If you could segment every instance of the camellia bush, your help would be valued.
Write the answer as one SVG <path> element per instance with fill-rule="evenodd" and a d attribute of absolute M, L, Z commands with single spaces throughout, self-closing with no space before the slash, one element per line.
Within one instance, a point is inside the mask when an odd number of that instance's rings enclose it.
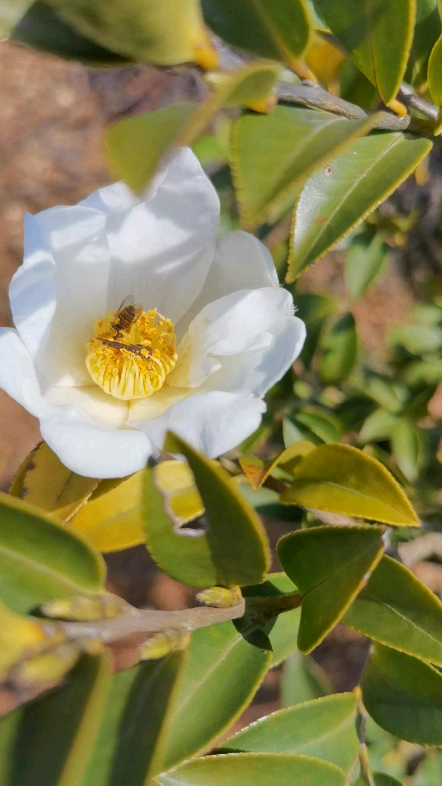
<path fill-rule="evenodd" d="M 382 363 L 364 353 L 353 314 L 326 291 L 305 291 L 303 272 L 338 243 L 343 255 L 347 302 L 356 303 L 407 240 L 419 218 L 398 208 L 392 196 L 412 174 L 415 188 L 432 181 L 431 161 L 442 130 L 442 31 L 437 0 L 36 0 L 0 0 L 0 31 L 18 43 L 97 68 L 117 69 L 139 63 L 181 71 L 192 67 L 201 97 L 123 119 L 108 127 L 104 141 L 112 184 L 74 206 L 59 206 L 25 218 L 24 257 L 9 290 L 14 328 L 0 328 L 0 387 L 40 421 L 42 441 L 18 469 L 9 490 L 0 495 L 0 786 L 285 786 L 437 786 L 442 770 L 442 603 L 406 565 L 406 547 L 437 533 L 442 518 L 440 428 L 427 406 L 442 379 L 442 295 L 431 283 L 407 321 L 392 328 Z M 195 605 L 183 611 L 139 610 L 106 589 L 105 555 L 142 544 L 163 573 L 197 590 Z M 359 683 L 352 693 L 334 693 L 309 656 L 339 621 L 372 641 Z M 281 668 L 281 709 L 232 734 L 231 727 L 252 699 L 269 669 Z M 272 551 L 263 520 L 277 522 L 281 536 Z M 390 196 L 390 213 L 377 209 Z"/>

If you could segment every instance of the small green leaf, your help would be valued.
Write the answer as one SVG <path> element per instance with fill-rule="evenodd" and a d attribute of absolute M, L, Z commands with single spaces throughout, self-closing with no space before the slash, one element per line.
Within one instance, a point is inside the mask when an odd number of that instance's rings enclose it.
<path fill-rule="evenodd" d="M 397 526 L 419 526 L 419 521 L 414 510 L 399 486 L 387 470 L 377 460 L 370 457 L 353 447 L 345 445 L 321 445 L 306 455 L 292 473 L 294 479 L 290 487 L 281 496 L 281 501 L 285 504 L 295 504 L 310 508 L 373 520 Z"/>
<path fill-rule="evenodd" d="M 225 622 L 197 630 L 193 633 L 187 659 L 181 677 L 168 731 L 168 744 L 164 759 L 164 769 L 175 767 L 182 761 L 193 756 L 206 747 L 229 726 L 241 713 L 253 696 L 267 670 L 271 655 L 250 643 L 239 633 L 231 622 Z"/>
<path fill-rule="evenodd" d="M 398 422 L 398 417 L 387 410 L 379 407 L 366 418 L 361 428 L 359 435 L 359 443 L 366 444 L 370 442 L 388 439 Z"/>
<path fill-rule="evenodd" d="M 354 319 L 351 313 L 346 313 L 330 324 L 321 338 L 320 344 L 321 348 L 321 356 L 319 362 L 319 373 L 325 385 L 338 385 L 345 381 L 350 374 L 356 364 L 358 352 L 358 338 Z"/>
<path fill-rule="evenodd" d="M 375 280 L 388 260 L 388 247 L 384 242 L 381 237 L 377 235 L 373 236 L 361 233 L 353 241 L 345 258 L 344 269 L 344 273 L 347 289 L 351 299 L 355 301 L 359 300 L 370 286 Z"/>
<path fill-rule="evenodd" d="M 428 153 L 432 146 L 429 140 L 409 137 L 397 132 L 371 134 L 354 142 L 346 152 L 333 160 L 332 154 L 325 163 L 330 164 L 308 179 L 296 203 L 288 266 L 287 281 L 293 282 L 303 269 L 322 256 L 398 187 Z"/>
<path fill-rule="evenodd" d="M 348 773 L 357 756 L 359 747 L 359 742 L 356 732 L 356 699 L 350 692 L 337 695 L 328 696 L 293 707 L 280 710 L 260 719 L 223 742 L 217 752 L 293 753 L 317 758 L 336 765 Z"/>
<path fill-rule="evenodd" d="M 409 393 L 406 387 L 403 383 L 395 381 L 385 376 L 371 372 L 365 371 L 360 380 L 355 381 L 354 385 L 358 391 L 389 411 L 395 413 L 399 412 L 403 407 Z"/>
<path fill-rule="evenodd" d="M 297 412 L 295 418 L 295 422 L 307 428 L 320 439 L 326 443 L 339 442 L 342 436 L 344 429 L 342 424 L 335 414 L 324 409 L 313 405 L 307 405 Z"/>
<path fill-rule="evenodd" d="M 321 668 L 312 658 L 297 651 L 291 654 L 284 663 L 281 681 L 281 702 L 283 706 L 287 707 L 325 696 L 334 693 L 334 689 L 326 674 Z"/>
<path fill-rule="evenodd" d="M 13 29 L 11 36 L 12 40 L 39 50 L 71 60 L 77 60 L 87 65 L 102 66 L 107 65 L 122 66 L 128 63 L 128 59 L 97 44 L 93 41 L 81 35 L 57 16 L 52 8 L 40 0 L 33 3 Z"/>
<path fill-rule="evenodd" d="M 11 713 L 0 721 L 0 749 L 1 753 L 0 776 L 1 786 L 16 784 L 22 786 L 35 786 L 40 783 L 46 786 L 77 786 L 81 783 L 89 755 L 94 743 L 104 707 L 109 684 L 109 654 L 105 651 L 99 656 L 83 656 L 71 673 L 65 685 L 48 695 Z"/>
<path fill-rule="evenodd" d="M 163 753 L 167 735 L 167 725 L 177 680 L 183 664 L 183 652 L 178 652 L 156 661 L 149 661 L 113 675 L 96 742 L 81 786 L 121 786 L 126 783 L 132 786 L 142 786 L 161 770 Z"/>
<path fill-rule="evenodd" d="M 335 766 L 314 758 L 287 754 L 242 753 L 204 757 L 185 764 L 171 773 L 164 774 L 158 779 L 161 786 L 219 786 L 223 784 L 234 786 L 275 786 L 275 783 L 287 786 L 337 786 L 345 786 L 346 777 L 344 772 Z"/>
<path fill-rule="evenodd" d="M 391 446 L 393 454 L 401 471 L 408 480 L 413 483 L 418 479 L 420 473 L 427 462 L 428 458 L 428 446 L 425 437 L 425 432 L 408 419 L 402 418 L 396 424 L 391 433 Z"/>
<path fill-rule="evenodd" d="M 442 754 L 438 751 L 427 750 L 424 761 L 418 767 L 414 780 L 413 786 L 438 786 L 442 781 Z"/>
<path fill-rule="evenodd" d="M 105 569 L 101 556 L 88 543 L 86 539 L 74 533 L 38 509 L 9 495 L 0 493 L 0 597 L 12 609 L 20 613 L 27 613 L 47 600 L 86 593 L 102 592 Z"/>
<path fill-rule="evenodd" d="M 272 648 L 270 668 L 277 666 L 290 655 L 297 646 L 296 640 L 300 617 L 300 608 L 296 608 L 277 615 L 263 628 L 268 637 Z M 265 597 L 296 592 L 297 588 L 286 574 L 282 573 L 271 573 L 264 582 L 258 585 L 243 588 L 242 592 L 244 597 Z"/>
<path fill-rule="evenodd" d="M 298 646 L 301 652 L 307 653 L 316 647 L 343 615 L 364 585 L 367 573 L 375 568 L 383 553 L 382 528 L 374 526 L 362 526 L 358 527 L 315 527 L 296 531 L 281 538 L 277 545 L 277 554 L 282 567 L 298 588 L 302 595 L 301 619 L 298 636 Z"/>
<path fill-rule="evenodd" d="M 375 119 L 349 120 L 325 112 L 296 107 L 278 106 L 269 115 L 243 114 L 236 122 L 233 128 L 230 158 L 232 173 L 244 229 L 252 230 L 273 212 L 293 197 L 293 202 L 305 179 L 322 166 L 324 161 L 338 155 L 358 137 L 368 133 Z"/>
<path fill-rule="evenodd" d="M 209 586 L 214 583 L 229 586 L 253 584 L 262 581 L 269 567 L 269 546 L 263 525 L 254 510 L 235 487 L 226 471 L 218 464 L 208 460 L 175 435 L 168 433 L 165 444 L 165 450 L 173 454 L 181 454 L 185 456 L 195 477 L 195 481 L 204 504 L 208 523 L 207 532 L 197 539 L 204 539 L 209 552 L 210 566 L 214 580 L 197 586 Z M 165 559 L 172 562 L 177 560 L 177 545 L 184 542 L 185 535 L 176 535 L 172 545 L 171 540 L 167 546 L 165 538 L 170 536 L 163 535 L 158 524 L 154 523 L 149 513 L 150 497 L 147 493 L 146 502 L 146 514 L 149 518 L 148 530 L 148 543 L 153 555 L 157 559 L 158 548 L 163 548 L 163 567 Z M 153 537 L 154 527 L 157 533 Z"/>
<path fill-rule="evenodd" d="M 339 309 L 339 305 L 336 300 L 328 295 L 324 295 L 315 293 L 293 293 L 297 309 L 297 314 L 309 327 L 302 352 L 300 357 L 305 366 L 309 367 L 314 355 L 322 329 L 327 319 Z"/>
<path fill-rule="evenodd" d="M 230 45 L 263 57 L 283 60 L 288 66 L 293 65 L 293 61 L 302 54 L 307 45 L 309 36 L 309 20 L 304 0 L 243 0 L 240 14 L 235 0 L 202 0 L 202 6 L 206 22 L 214 31 L 219 36 Z"/>
<path fill-rule="evenodd" d="M 381 727 L 398 737 L 405 740 L 423 745 L 442 746 L 442 675 L 438 670 L 418 659 L 376 643 L 371 658 L 362 675 L 361 684 L 364 704 L 368 712 Z"/>
<path fill-rule="evenodd" d="M 442 104 L 442 35 L 436 42 L 431 52 L 428 65 L 428 87 L 433 101 L 439 108 Z"/>
<path fill-rule="evenodd" d="M 442 667 L 442 604 L 438 598 L 414 576 L 412 572 L 390 557 L 384 556 L 353 604 L 345 614 L 343 621 L 362 634 L 383 644 Z"/>
<path fill-rule="evenodd" d="M 254 456 L 241 456 L 239 460 L 241 467 L 249 482 L 253 490 L 257 491 L 276 467 L 280 466 L 285 471 L 290 473 L 294 466 L 300 461 L 301 457 L 314 448 L 314 444 L 304 441 L 300 441 L 291 445 L 276 457 L 270 460 L 264 461 Z"/>
<path fill-rule="evenodd" d="M 332 0 L 315 0 L 318 9 L 334 34 L 342 43 L 366 77 L 376 86 L 383 101 L 387 104 L 395 98 L 405 71 L 408 57 L 412 42 L 416 12 L 416 0 L 365 0 L 361 3 L 356 3 L 352 0 L 340 0 L 339 4 Z M 391 30 L 395 30 L 395 36 L 391 35 Z"/>
<path fill-rule="evenodd" d="M 419 87 L 427 80 L 427 70 L 428 62 L 431 51 L 437 40 L 441 32 L 441 27 L 436 0 L 417 0 L 416 15 L 416 22 L 408 69 L 407 70 L 406 80 Z"/>
<path fill-rule="evenodd" d="M 388 333 L 388 342 L 390 346 L 395 347 L 397 346 L 402 347 L 411 354 L 419 355 L 434 352 L 440 352 L 442 348 L 442 327 L 435 325 L 427 325 L 412 323 L 413 324 L 396 325 L 391 328 Z"/>
<path fill-rule="evenodd" d="M 113 125 L 107 133 L 107 145 L 109 164 L 117 176 L 123 178 L 136 193 L 141 193 L 148 184 L 160 162 L 170 149 L 191 144 L 205 128 L 213 116 L 223 105 L 234 106 L 246 105 L 267 97 L 280 73 L 277 65 L 266 63 L 254 63 L 223 77 L 217 88 L 206 100 L 199 104 L 183 103 L 125 119 Z"/>

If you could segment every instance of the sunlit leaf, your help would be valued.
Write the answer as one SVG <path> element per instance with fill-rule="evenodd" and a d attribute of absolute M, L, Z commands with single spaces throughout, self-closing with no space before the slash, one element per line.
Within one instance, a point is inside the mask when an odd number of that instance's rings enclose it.
<path fill-rule="evenodd" d="M 13 612 L 1 602 L 0 605 L 0 677 L 3 677 L 16 662 L 25 657 L 30 657 L 34 652 L 38 653 L 48 640 L 48 635 L 44 630 L 37 620 L 23 617 Z"/>
<path fill-rule="evenodd" d="M 398 484 L 382 464 L 353 447 L 345 445 L 321 445 L 306 455 L 292 473 L 294 479 L 290 487 L 281 496 L 281 501 L 286 504 L 296 504 L 311 508 L 374 520 L 398 526 L 418 526 L 419 522 L 415 512 Z"/>
<path fill-rule="evenodd" d="M 12 609 L 20 613 L 27 613 L 47 600 L 54 598 L 103 591 L 104 565 L 100 556 L 86 540 L 36 508 L 7 494 L 0 494 L 0 597 Z"/>
<path fill-rule="evenodd" d="M 415 168 L 431 149 L 431 141 L 424 139 L 413 138 L 397 132 L 371 134 L 354 142 L 346 152 L 336 158 L 329 156 L 323 169 L 309 178 L 296 203 L 287 277 L 287 281 L 294 281 L 301 271 L 324 254 L 341 238 L 368 215 L 379 203 L 386 199 Z"/>
<path fill-rule="evenodd" d="M 300 441 L 291 445 L 276 457 L 270 460 L 264 461 L 254 456 L 241 456 L 239 460 L 242 469 L 254 491 L 258 490 L 275 468 L 279 466 L 289 474 L 301 457 L 313 449 L 314 445 L 310 442 Z"/>
<path fill-rule="evenodd" d="M 360 69 L 377 88 L 382 99 L 387 104 L 395 97 L 404 74 L 412 42 L 416 11 L 416 0 L 364 0 L 360 3 L 356 3 L 352 0 L 340 0 L 339 4 L 331 0 L 315 0 L 316 5 L 333 33 L 350 53 Z M 395 36 L 391 35 L 391 30 L 395 30 Z"/>
<path fill-rule="evenodd" d="M 442 36 L 440 36 L 432 49 L 428 65 L 428 87 L 433 101 L 439 108 L 442 103 Z"/>
<path fill-rule="evenodd" d="M 442 675 L 438 670 L 418 659 L 376 643 L 373 650 L 370 660 L 363 673 L 361 683 L 364 704 L 368 712 L 380 726 L 401 739 L 424 745 L 442 746 Z"/>
<path fill-rule="evenodd" d="M 367 573 L 374 569 L 383 553 L 382 528 L 374 526 L 357 527 L 316 527 L 296 531 L 281 538 L 277 545 L 277 554 L 282 567 L 298 588 L 302 596 L 301 618 L 298 636 L 298 646 L 301 652 L 309 652 L 322 640 L 343 615 L 364 585 Z"/>
<path fill-rule="evenodd" d="M 252 230 L 283 204 L 296 197 L 301 186 L 309 176 L 323 165 L 324 161 L 338 155 L 358 137 L 368 133 L 375 119 L 349 120 L 329 113 L 297 107 L 278 106 L 269 115 L 243 114 L 236 122 L 233 129 L 230 157 L 231 169 L 243 225 L 245 229 Z"/>

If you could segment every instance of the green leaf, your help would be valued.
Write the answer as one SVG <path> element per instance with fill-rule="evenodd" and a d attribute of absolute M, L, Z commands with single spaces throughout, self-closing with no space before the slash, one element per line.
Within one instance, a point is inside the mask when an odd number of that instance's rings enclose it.
<path fill-rule="evenodd" d="M 404 784 L 400 781 L 394 777 L 386 773 L 382 772 L 373 772 L 372 774 L 373 786 L 404 786 Z M 361 777 L 359 777 L 354 786 L 366 786 L 366 780 Z"/>
<path fill-rule="evenodd" d="M 361 684 L 364 704 L 368 712 L 381 727 L 404 740 L 424 745 L 442 746 L 442 675 L 438 670 L 418 659 L 376 643 L 371 658 L 362 675 Z"/>
<path fill-rule="evenodd" d="M 82 780 L 89 754 L 94 744 L 105 702 L 109 684 L 109 656 L 105 650 L 100 656 L 83 656 L 70 675 L 65 685 L 48 695 L 11 713 L 0 721 L 0 749 L 1 753 L 0 776 L 1 786 L 16 784 L 22 786 L 35 786 L 40 783 L 46 786 L 77 786 Z"/>
<path fill-rule="evenodd" d="M 300 608 L 296 608 L 277 615 L 263 627 L 272 647 L 272 655 L 270 665 L 271 669 L 277 666 L 290 655 L 297 646 L 296 642 L 300 616 Z M 262 584 L 243 588 L 242 592 L 244 597 L 266 597 L 296 592 L 297 588 L 285 573 L 271 573 Z"/>
<path fill-rule="evenodd" d="M 198 537 L 186 538 L 184 529 L 182 534 L 175 534 L 170 526 L 166 530 L 164 526 L 164 514 L 158 519 L 158 509 L 161 504 L 158 491 L 152 494 L 152 483 L 147 478 L 145 504 L 145 518 L 149 550 L 162 568 L 178 579 L 182 576 L 187 577 L 187 583 L 206 587 L 216 583 L 227 586 L 254 584 L 262 581 L 269 567 L 269 546 L 263 525 L 252 507 L 243 497 L 221 465 L 208 460 L 175 435 L 168 433 L 164 449 L 170 453 L 184 455 L 188 461 L 203 502 L 208 522 L 207 531 Z M 188 563 L 191 554 L 204 560 L 202 565 Z M 186 544 L 190 539 L 194 544 Z"/>
<path fill-rule="evenodd" d="M 391 412 L 396 413 L 401 410 L 409 394 L 407 388 L 401 383 L 375 373 L 365 371 L 360 380 L 355 381 L 354 386 L 360 392 L 374 401 L 378 404 Z"/>
<path fill-rule="evenodd" d="M 268 667 L 271 655 L 250 643 L 239 633 L 230 621 L 194 631 L 188 653 L 188 657 L 181 676 L 168 733 L 168 744 L 164 759 L 164 768 L 168 770 L 182 761 L 195 755 L 209 744 L 232 724 L 251 700 Z"/>
<path fill-rule="evenodd" d="M 442 104 L 442 34 L 435 44 L 431 52 L 428 65 L 428 87 L 433 101 L 439 108 Z"/>
<path fill-rule="evenodd" d="M 228 753 L 236 752 L 273 753 L 294 753 L 317 758 L 336 765 L 348 773 L 357 756 L 359 747 L 359 742 L 356 732 L 356 699 L 350 692 L 338 695 L 328 696 L 293 707 L 280 710 L 262 718 L 225 740 L 218 751 Z"/>
<path fill-rule="evenodd" d="M 325 385 L 338 385 L 345 381 L 350 374 L 356 364 L 358 352 L 358 340 L 355 322 L 351 313 L 346 313 L 330 324 L 321 338 L 320 344 L 321 348 L 321 356 L 319 362 L 319 373 Z"/>
<path fill-rule="evenodd" d="M 113 675 L 110 688 L 97 739 L 81 786 L 121 786 L 126 783 L 132 786 L 143 786 L 161 770 L 163 753 L 167 738 L 168 720 L 179 674 L 183 664 L 183 652 L 169 655 L 157 661 L 149 661 Z"/>
<path fill-rule="evenodd" d="M 295 465 L 301 460 L 302 456 L 314 448 L 314 444 L 304 441 L 300 441 L 291 445 L 274 458 L 264 461 L 254 456 L 245 455 L 240 457 L 239 462 L 241 467 L 253 490 L 257 491 L 262 485 L 275 468 L 280 467 L 289 474 Z"/>
<path fill-rule="evenodd" d="M 187 763 L 171 773 L 164 774 L 158 779 L 161 786 L 219 786 L 224 783 L 233 786 L 273 786 L 277 783 L 286 786 L 332 786 L 345 786 L 345 773 L 334 765 L 312 758 L 288 754 L 243 754 L 214 755 Z"/>
<path fill-rule="evenodd" d="M 412 138 L 398 132 L 372 134 L 354 142 L 346 152 L 333 160 L 329 155 L 328 166 L 308 179 L 296 203 L 288 267 L 287 282 L 294 281 L 303 269 L 323 255 L 397 188 L 416 167 L 431 149 L 431 141 L 424 139 Z"/>
<path fill-rule="evenodd" d="M 399 486 L 387 470 L 377 460 L 370 457 L 353 447 L 345 445 L 321 445 L 306 455 L 292 473 L 294 480 L 289 488 L 281 496 L 281 501 L 285 504 L 297 504 L 305 507 L 373 520 L 397 526 L 419 526 L 419 521 L 414 510 Z"/>
<path fill-rule="evenodd" d="M 419 355 L 434 352 L 440 352 L 442 348 L 442 327 L 435 325 L 425 325 L 413 323 L 414 324 L 396 325 L 391 328 L 388 333 L 388 343 L 393 347 L 397 346 L 402 347 L 411 354 Z"/>
<path fill-rule="evenodd" d="M 207 68 L 216 68 L 217 59 L 204 28 L 201 10 L 198 0 L 165 0 L 160 5 L 154 0 L 127 0 L 123 3 L 109 3 L 105 0 L 48 0 L 48 2 L 61 17 L 81 34 L 91 38 L 102 46 L 126 56 L 133 60 L 146 62 L 155 65 L 173 65 L 194 61 Z"/>
<path fill-rule="evenodd" d="M 344 275 L 348 292 L 353 301 L 359 300 L 377 277 L 388 260 L 388 247 L 379 235 L 372 236 L 361 232 L 353 241 L 345 258 Z"/>
<path fill-rule="evenodd" d="M 86 502 L 90 497 L 99 484 L 98 480 L 77 475 L 63 465 L 57 456 L 45 443 L 41 443 L 25 460 L 18 471 L 9 492 L 15 496 L 22 498 L 26 495 L 26 503 L 34 505 L 64 521 L 69 521 Z"/>
<path fill-rule="evenodd" d="M 339 442 L 342 436 L 344 430 L 343 425 L 337 417 L 332 413 L 320 407 L 312 405 L 307 405 L 297 412 L 294 419 L 296 423 L 307 428 L 324 442 Z"/>
<path fill-rule="evenodd" d="M 383 101 L 387 104 L 395 97 L 403 78 L 412 41 L 416 14 L 416 0 L 365 0 L 361 3 L 356 3 L 352 0 L 340 0 L 339 4 L 331 0 L 315 0 L 316 5 L 333 33 L 342 43 L 366 77 L 376 86 Z M 395 35 L 390 34 L 394 29 Z"/>
<path fill-rule="evenodd" d="M 298 588 L 302 596 L 301 618 L 298 636 L 298 647 L 301 652 L 308 653 L 317 646 L 344 614 L 364 585 L 367 573 L 375 568 L 383 553 L 382 528 L 374 526 L 361 526 L 357 527 L 314 527 L 293 532 L 281 538 L 277 545 L 277 554 L 282 567 Z"/>
<path fill-rule="evenodd" d="M 235 0 L 202 0 L 202 6 L 206 22 L 214 31 L 219 36 L 230 45 L 242 49 L 255 55 L 281 60 L 289 66 L 301 55 L 307 45 L 309 36 L 309 20 L 304 0 L 243 0 L 240 14 Z"/>
<path fill-rule="evenodd" d="M 406 478 L 411 482 L 416 482 L 420 473 L 427 462 L 428 458 L 428 448 L 424 432 L 410 420 L 402 417 L 397 423 L 393 429 L 391 435 L 391 444 L 392 452 L 400 469 Z"/>
<path fill-rule="evenodd" d="M 434 751 L 428 750 L 424 760 L 419 766 L 414 779 L 413 786 L 438 786 L 442 781 L 442 754 L 438 751 Z"/>
<path fill-rule="evenodd" d="M 9 35 L 11 31 L 28 9 L 31 4 L 32 0 L 1 0 L 0 5 L 0 36 L 5 37 Z"/>
<path fill-rule="evenodd" d="M 105 569 L 101 556 L 85 540 L 33 506 L 0 492 L 0 597 L 12 609 L 20 613 L 27 613 L 47 600 L 87 593 L 103 592 Z"/>
<path fill-rule="evenodd" d="M 281 703 L 286 707 L 322 697 L 330 694 L 334 692 L 333 686 L 324 672 L 312 658 L 297 651 L 291 654 L 284 663 L 281 681 Z"/>
<path fill-rule="evenodd" d="M 300 357 L 306 367 L 309 367 L 314 355 L 323 326 L 329 316 L 333 314 L 339 309 L 339 305 L 336 300 L 328 295 L 313 293 L 293 293 L 297 309 L 297 314 L 308 326 L 308 331 L 302 352 Z"/>
<path fill-rule="evenodd" d="M 416 22 L 408 69 L 407 70 L 407 80 L 419 87 L 427 78 L 427 70 L 428 62 L 431 51 L 437 40 L 441 32 L 440 18 L 438 13 L 436 0 L 417 0 L 416 13 Z"/>
<path fill-rule="evenodd" d="M 107 148 L 109 164 L 117 176 L 123 178 L 136 193 L 142 193 L 152 177 L 160 162 L 170 149 L 191 144 L 206 127 L 214 115 L 223 105 L 234 106 L 248 105 L 268 96 L 279 74 L 277 65 L 266 63 L 254 63 L 223 77 L 217 88 L 206 100 L 199 104 L 183 103 L 125 119 L 113 125 L 107 133 Z"/>
<path fill-rule="evenodd" d="M 382 408 L 378 408 L 367 417 L 362 426 L 359 435 L 359 443 L 366 444 L 373 441 L 388 439 L 398 422 L 398 417 L 387 410 Z"/>
<path fill-rule="evenodd" d="M 411 571 L 390 557 L 384 556 L 353 604 L 345 614 L 343 622 L 364 635 L 383 644 L 442 667 L 442 603 L 430 590 L 417 579 Z"/>
<path fill-rule="evenodd" d="M 321 111 L 278 105 L 269 115 L 243 114 L 236 122 L 233 128 L 230 155 L 230 163 L 243 226 L 247 230 L 252 230 L 288 201 L 295 198 L 304 181 L 327 160 L 339 154 L 357 138 L 370 130 L 374 119 L 350 120 Z"/>
<path fill-rule="evenodd" d="M 93 41 L 81 35 L 57 16 L 52 8 L 40 0 L 33 3 L 13 29 L 11 36 L 12 40 L 51 54 L 63 57 L 69 60 L 77 60 L 85 64 L 97 66 L 110 65 L 115 66 L 128 64 L 128 59 L 97 44 Z"/>

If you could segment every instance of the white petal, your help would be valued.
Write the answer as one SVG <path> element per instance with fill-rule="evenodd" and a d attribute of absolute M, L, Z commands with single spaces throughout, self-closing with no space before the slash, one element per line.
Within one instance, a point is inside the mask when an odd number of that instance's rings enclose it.
<path fill-rule="evenodd" d="M 15 330 L 8 328 L 0 328 L 0 388 L 4 391 L 33 415 L 37 417 L 41 417 L 50 414 L 53 408 L 42 397 L 32 358 Z"/>
<path fill-rule="evenodd" d="M 171 407 L 161 416 L 139 426 L 157 448 L 162 449 L 166 432 L 171 429 L 195 448 L 204 453 L 210 458 L 214 458 L 234 448 L 255 430 L 259 425 L 266 406 L 262 400 L 251 395 L 239 395 L 222 391 L 212 391 L 191 396 Z"/>
<path fill-rule="evenodd" d="M 109 429 L 67 417 L 62 417 L 60 412 L 59 417 L 55 416 L 41 420 L 40 425 L 43 438 L 60 459 L 64 465 L 74 472 L 87 477 L 102 478 L 112 478 L 123 477 L 144 468 L 153 450 L 148 437 L 140 432 L 127 429 Z"/>
<path fill-rule="evenodd" d="M 174 370 L 168 377 L 168 385 L 183 387 L 199 387 L 208 376 L 222 367 L 222 357 L 258 350 L 271 345 L 275 328 L 282 319 L 293 314 L 293 299 L 289 292 L 281 288 L 267 288 L 253 290 L 243 290 L 226 296 L 206 306 L 191 323 L 187 332 L 177 348 L 178 360 Z"/>
<path fill-rule="evenodd" d="M 95 320 L 105 315 L 107 304 L 107 293 L 110 263 L 110 255 L 106 234 L 106 216 L 97 210 L 80 207 L 58 207 L 41 212 L 35 217 L 56 263 L 55 283 L 57 307 L 47 344 L 39 353 L 36 359 L 37 367 L 49 384 L 64 385 L 85 385 L 91 381 L 85 365 L 85 346 L 92 333 Z"/>
<path fill-rule="evenodd" d="M 42 233 L 38 221 L 32 216 L 26 213 L 24 221 L 24 260 L 13 276 L 9 290 L 10 303 L 14 323 L 31 356 L 35 358 L 42 347 L 46 343 L 50 330 L 51 323 L 56 307 L 55 279 L 56 266 L 52 254 Z"/>
<path fill-rule="evenodd" d="M 132 400 L 130 403 L 127 425 L 131 427 L 137 428 L 146 421 L 160 416 L 170 407 L 176 404 L 193 393 L 192 391 L 183 388 L 171 387 L 167 383 L 158 391 L 152 395 L 143 399 Z"/>
<path fill-rule="evenodd" d="M 98 424 L 115 428 L 120 428 L 125 425 L 129 412 L 129 402 L 119 400 L 103 392 L 96 384 L 85 387 L 51 387 L 45 395 L 45 399 L 55 406 L 75 405 L 85 413 L 86 418 Z"/>
<path fill-rule="evenodd" d="M 243 352 L 236 355 L 224 358 L 220 369 L 205 381 L 202 390 L 228 390 L 234 392 L 249 391 L 258 396 L 262 396 L 282 377 L 299 355 L 303 346 L 306 333 L 304 323 L 297 317 L 290 315 L 280 320 L 271 330 L 273 337 L 269 346 L 263 349 L 250 352 Z"/>
<path fill-rule="evenodd" d="M 112 268 L 108 302 L 108 308 L 117 308 L 127 295 L 131 295 L 147 309 L 157 308 L 159 312 L 176 322 L 189 307 L 201 289 L 214 255 L 219 216 L 219 201 L 216 192 L 193 153 L 188 149 L 182 149 L 170 163 L 152 199 L 150 191 L 146 198 L 127 212 L 108 213 L 108 234 L 112 257 Z"/>
<path fill-rule="evenodd" d="M 265 287 L 279 287 L 277 273 L 270 253 L 264 245 L 251 234 L 241 231 L 236 231 L 226 235 L 218 241 L 213 261 L 209 271 L 204 285 L 197 299 L 176 327 L 178 336 L 181 337 L 194 317 L 208 304 L 226 295 L 245 289 L 257 289 Z"/>

